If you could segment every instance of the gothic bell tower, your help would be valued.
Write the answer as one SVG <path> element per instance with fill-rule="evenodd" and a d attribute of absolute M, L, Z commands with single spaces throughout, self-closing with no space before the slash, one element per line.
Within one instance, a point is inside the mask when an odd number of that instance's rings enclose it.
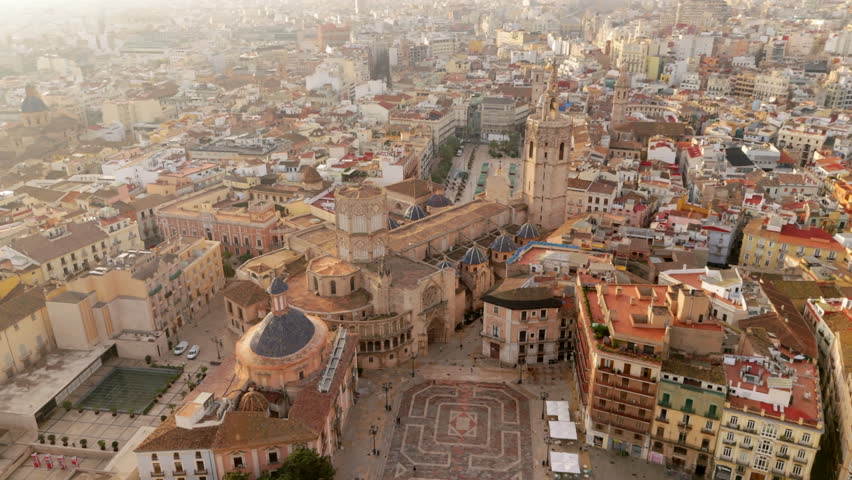
<path fill-rule="evenodd" d="M 557 71 L 555 65 L 551 64 L 547 66 L 550 76 L 545 92 L 541 95 L 535 112 L 527 118 L 523 159 L 523 198 L 528 207 L 528 221 L 541 226 L 545 230 L 552 230 L 562 225 L 565 221 L 566 203 L 565 186 L 572 152 L 574 148 L 574 120 L 560 112 L 560 107 L 557 84 Z"/>

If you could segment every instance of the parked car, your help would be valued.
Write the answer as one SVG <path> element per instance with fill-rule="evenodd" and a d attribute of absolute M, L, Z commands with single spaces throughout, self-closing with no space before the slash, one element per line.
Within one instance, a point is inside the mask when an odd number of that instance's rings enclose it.
<path fill-rule="evenodd" d="M 191 360 L 196 358 L 199 354 L 200 353 L 200 349 L 199 345 L 192 345 L 189 349 L 188 353 L 187 354 L 187 358 Z"/>
<path fill-rule="evenodd" d="M 187 341 L 182 341 L 175 346 L 173 351 L 174 355 L 180 355 L 184 353 L 187 349 L 189 345 Z"/>

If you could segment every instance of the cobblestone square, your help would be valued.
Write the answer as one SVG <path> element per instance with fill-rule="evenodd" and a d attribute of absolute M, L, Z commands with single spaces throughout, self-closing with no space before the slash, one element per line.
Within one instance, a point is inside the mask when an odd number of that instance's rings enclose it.
<path fill-rule="evenodd" d="M 412 387 L 403 393 L 399 409 L 400 425 L 395 429 L 383 475 L 384 480 L 446 479 L 461 480 L 533 480 L 530 426 L 530 409 L 527 397 L 505 384 L 444 381 L 429 381 Z"/>

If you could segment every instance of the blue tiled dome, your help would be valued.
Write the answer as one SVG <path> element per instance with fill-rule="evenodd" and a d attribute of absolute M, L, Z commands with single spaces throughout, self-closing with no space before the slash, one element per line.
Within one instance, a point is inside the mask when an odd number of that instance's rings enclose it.
<path fill-rule="evenodd" d="M 306 346 L 314 336 L 315 326 L 301 311 L 292 308 L 282 315 L 271 314 L 262 322 L 250 343 L 251 350 L 257 355 L 272 358 L 281 358 L 294 354 Z"/>
<path fill-rule="evenodd" d="M 388 230 L 392 230 L 397 228 L 400 226 L 398 222 L 392 217 L 388 216 L 387 219 L 387 226 Z"/>
<path fill-rule="evenodd" d="M 530 223 L 524 223 L 520 228 L 517 234 L 517 237 L 523 239 L 534 239 L 540 237 L 540 232 L 534 225 Z"/>
<path fill-rule="evenodd" d="M 478 265 L 487 262 L 487 257 L 478 246 L 474 246 L 469 248 L 459 262 L 468 265 Z"/>
<path fill-rule="evenodd" d="M 426 217 L 427 215 L 423 208 L 418 205 L 412 205 L 405 211 L 404 216 L 406 219 L 414 221 L 419 220 Z"/>
<path fill-rule="evenodd" d="M 513 252 L 519 248 L 517 244 L 515 244 L 511 237 L 505 234 L 501 234 L 493 241 L 490 247 L 493 251 L 498 252 L 504 253 Z"/>
<path fill-rule="evenodd" d="M 436 265 L 437 268 L 442 270 L 445 269 L 455 269 L 455 265 L 450 261 L 445 259 L 440 262 Z"/>
<path fill-rule="evenodd" d="M 286 281 L 280 277 L 276 277 L 272 282 L 267 292 L 271 295 L 279 295 L 287 291 L 289 287 Z"/>
<path fill-rule="evenodd" d="M 426 202 L 426 205 L 433 208 L 440 208 L 450 206 L 452 203 L 446 196 L 439 194 L 432 195 Z"/>

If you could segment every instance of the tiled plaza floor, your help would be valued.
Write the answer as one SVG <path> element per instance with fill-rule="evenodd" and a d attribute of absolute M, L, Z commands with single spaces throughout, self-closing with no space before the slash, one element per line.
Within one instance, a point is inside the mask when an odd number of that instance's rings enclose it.
<path fill-rule="evenodd" d="M 429 478 L 465 480 L 533 480 L 529 401 L 523 394 L 505 384 L 445 381 L 430 381 L 412 387 L 402 394 L 399 410 L 400 424 L 394 431 L 382 479 L 387 480 Z"/>

